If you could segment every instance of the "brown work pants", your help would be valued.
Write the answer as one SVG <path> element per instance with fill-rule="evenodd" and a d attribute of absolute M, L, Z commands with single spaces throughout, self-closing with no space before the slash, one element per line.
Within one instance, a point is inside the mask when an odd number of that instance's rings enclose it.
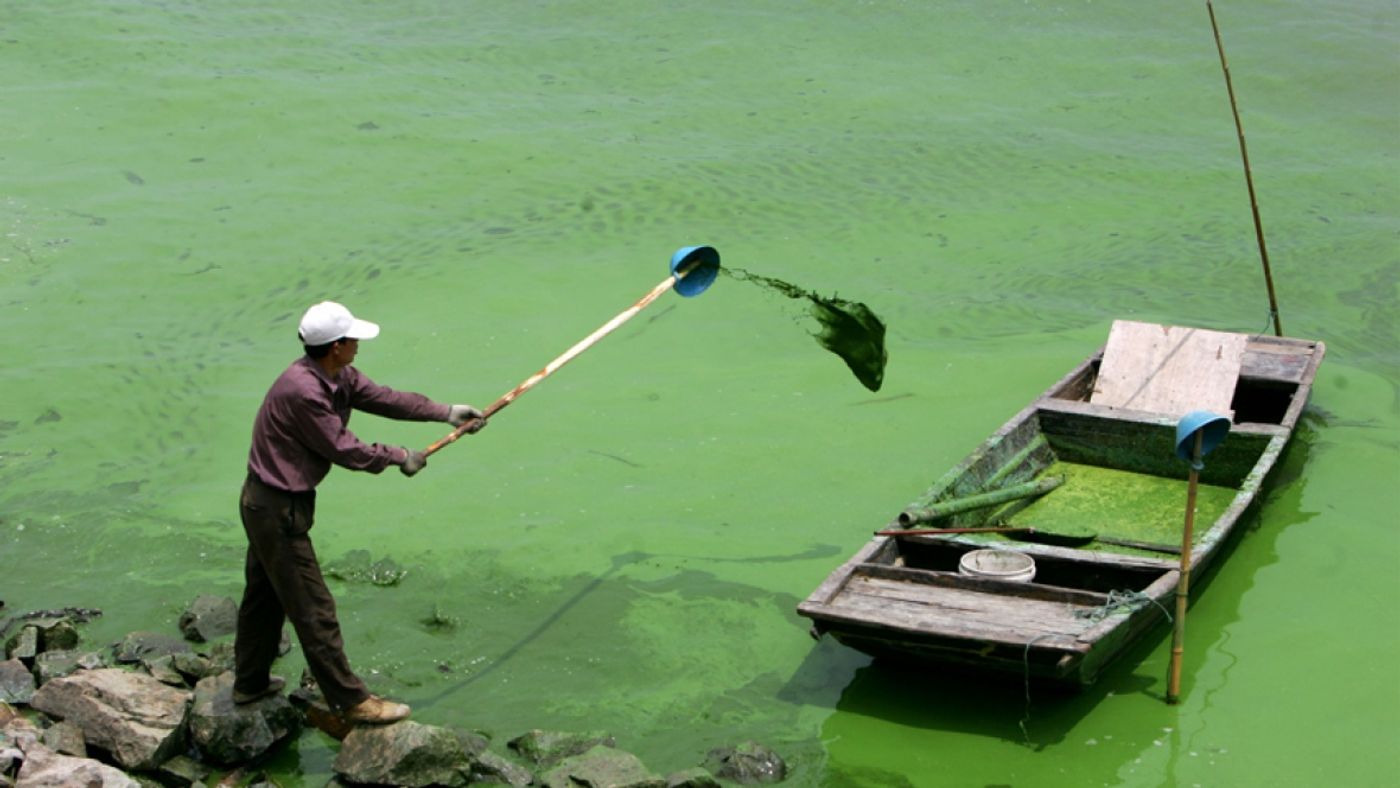
<path fill-rule="evenodd" d="M 268 685 L 270 668 L 277 655 L 284 621 L 291 621 L 310 671 L 328 704 L 334 709 L 346 709 L 370 697 L 365 685 L 352 671 L 345 656 L 334 600 L 326 585 L 308 532 L 314 520 L 315 492 L 289 493 L 268 486 L 250 474 L 244 485 L 240 501 L 241 517 L 249 543 L 245 566 L 245 590 L 239 610 L 235 648 L 235 690 L 253 694 Z"/>

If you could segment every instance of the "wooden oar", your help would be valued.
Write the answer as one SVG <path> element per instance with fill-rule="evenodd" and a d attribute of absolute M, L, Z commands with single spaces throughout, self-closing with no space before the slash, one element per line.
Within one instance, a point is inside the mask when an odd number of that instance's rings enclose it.
<path fill-rule="evenodd" d="M 1035 529 L 1027 527 L 967 527 L 965 528 L 924 529 L 915 528 L 911 529 L 887 529 L 874 532 L 877 536 L 895 536 L 936 535 L 982 533 L 1035 532 Z"/>
<path fill-rule="evenodd" d="M 671 274 L 635 303 L 577 343 L 537 372 L 503 395 L 484 410 L 481 420 L 469 420 L 424 450 L 425 457 L 431 455 L 469 433 L 482 421 L 489 418 L 634 316 L 644 308 L 673 287 L 682 295 L 693 296 L 703 292 L 713 281 L 719 269 L 719 255 L 712 246 L 683 247 L 671 258 Z"/>

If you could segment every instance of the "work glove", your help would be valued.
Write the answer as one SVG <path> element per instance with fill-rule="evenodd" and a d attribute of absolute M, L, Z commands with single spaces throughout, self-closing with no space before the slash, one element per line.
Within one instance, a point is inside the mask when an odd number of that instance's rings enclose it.
<path fill-rule="evenodd" d="M 401 472 L 406 476 L 411 477 L 417 473 L 425 467 L 427 462 L 427 457 L 425 453 L 420 451 L 411 450 L 405 447 L 404 449 L 406 456 L 400 467 Z"/>
<path fill-rule="evenodd" d="M 476 422 L 468 427 L 466 431 L 469 435 L 478 431 L 487 424 L 483 412 L 469 405 L 462 404 L 450 405 L 448 420 L 454 427 L 461 427 L 470 423 Z"/>

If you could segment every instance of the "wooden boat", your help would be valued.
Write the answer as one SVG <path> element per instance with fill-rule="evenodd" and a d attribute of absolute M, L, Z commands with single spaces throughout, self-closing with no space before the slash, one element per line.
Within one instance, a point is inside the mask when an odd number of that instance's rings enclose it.
<path fill-rule="evenodd" d="M 813 622 L 813 636 L 830 635 L 845 644 L 875 656 L 927 663 L 948 663 L 1077 685 L 1091 684 L 1110 661 L 1144 633 L 1167 618 L 1177 586 L 1189 464 L 1176 456 L 1176 425 L 1183 414 L 1205 409 L 1233 417 L 1230 432 L 1201 467 L 1190 568 L 1194 578 L 1221 558 L 1228 539 L 1251 508 L 1294 431 L 1326 349 L 1322 342 L 1116 321 L 1107 343 L 1007 422 L 821 583 L 797 609 Z M 1028 582 L 1003 579 L 994 572 L 960 569 L 970 553 L 992 549 L 1031 558 L 1035 576 Z M 925 533 L 950 529 L 992 529 L 957 533 Z"/>

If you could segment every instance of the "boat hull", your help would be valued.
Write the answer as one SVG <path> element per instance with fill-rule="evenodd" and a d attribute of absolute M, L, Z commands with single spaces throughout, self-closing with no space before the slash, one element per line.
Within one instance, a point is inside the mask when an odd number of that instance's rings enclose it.
<path fill-rule="evenodd" d="M 814 636 L 826 635 L 873 656 L 923 664 L 950 665 L 1074 685 L 1089 685 L 1128 647 L 1168 618 L 1182 569 L 1168 537 L 1179 530 L 1188 466 L 1174 455 L 1176 415 L 1100 404 L 1093 397 L 1105 356 L 1102 349 L 1081 363 L 1005 424 L 884 527 L 910 527 L 910 513 L 957 511 L 931 522 L 918 522 L 919 529 L 1013 526 L 1033 533 L 1045 522 L 1084 528 L 1088 542 L 1078 547 L 1023 541 L 1027 535 L 1010 532 L 875 536 L 798 605 L 799 614 L 812 620 Z M 1243 517 L 1254 507 L 1295 430 L 1326 348 L 1321 342 L 1237 335 L 1242 351 L 1231 404 L 1236 424 L 1199 474 L 1201 483 L 1211 493 L 1199 507 L 1189 571 L 1197 578 L 1219 561 Z M 968 575 L 958 569 L 962 555 L 981 548 L 1015 551 L 1031 557 L 1037 570 L 1031 583 Z M 963 511 L 947 503 L 1012 487 L 1059 472 L 1068 472 L 1068 482 L 1041 497 Z M 1156 537 L 1144 544 L 1143 530 Z"/>

